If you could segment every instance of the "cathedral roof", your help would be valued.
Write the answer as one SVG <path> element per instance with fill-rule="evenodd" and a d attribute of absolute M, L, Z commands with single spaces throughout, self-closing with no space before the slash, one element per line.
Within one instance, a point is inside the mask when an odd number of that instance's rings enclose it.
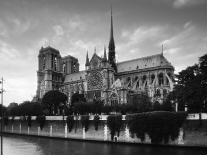
<path fill-rule="evenodd" d="M 158 54 L 156 55 L 155 55 L 139 58 L 126 61 L 125 61 L 118 63 L 117 64 L 117 68 L 118 72 L 124 72 L 136 70 L 143 69 L 159 67 L 169 67 L 173 69 L 174 69 L 170 62 L 162 55 L 164 54 Z"/>
<path fill-rule="evenodd" d="M 79 71 L 79 72 L 66 75 L 64 83 L 73 82 L 73 81 L 84 80 L 85 78 L 86 72 L 84 71 Z"/>

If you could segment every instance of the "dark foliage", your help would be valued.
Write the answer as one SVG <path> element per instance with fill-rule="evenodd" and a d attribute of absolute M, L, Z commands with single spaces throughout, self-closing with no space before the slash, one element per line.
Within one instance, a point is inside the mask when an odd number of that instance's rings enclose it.
<path fill-rule="evenodd" d="M 84 96 L 84 94 L 82 94 L 76 93 L 72 95 L 71 100 L 71 104 L 73 107 L 74 103 L 82 102 L 86 102 L 86 100 Z"/>
<path fill-rule="evenodd" d="M 143 114 L 135 114 L 127 115 L 126 118 L 127 125 L 128 125 L 131 136 L 131 137 L 135 137 L 133 136 L 136 135 L 136 137 L 141 139 L 141 141 L 142 143 L 145 139 L 145 134 L 147 130 L 147 126 L 146 122 L 147 118 L 145 113 L 141 113 Z"/>
<path fill-rule="evenodd" d="M 8 115 L 11 116 L 24 116 L 28 115 L 33 116 L 31 115 L 35 116 L 44 114 L 43 113 L 42 106 L 40 103 L 36 102 L 34 102 L 26 101 L 22 103 L 18 105 L 19 104 L 12 103 L 12 105 L 7 107 L 8 111 Z"/>
<path fill-rule="evenodd" d="M 177 79 L 176 84 L 172 93 L 171 94 L 172 96 L 171 101 L 179 103 L 178 104 L 178 109 L 180 110 L 184 110 L 185 106 L 187 105 L 189 114 L 190 113 L 195 113 L 206 112 L 207 110 L 207 70 L 207 54 L 205 54 L 205 55 L 199 58 L 199 63 L 192 66 L 190 66 L 183 70 L 177 75 Z"/>
<path fill-rule="evenodd" d="M 95 115 L 94 118 L 93 122 L 94 120 L 94 125 L 96 132 L 98 130 L 98 126 L 100 122 L 100 118 L 99 115 Z"/>
<path fill-rule="evenodd" d="M 109 115 L 107 119 L 107 125 L 109 128 L 111 135 L 111 139 L 113 142 L 115 134 L 117 134 L 118 138 L 119 136 L 119 134 L 121 130 L 123 124 L 122 119 L 122 115 Z"/>
<path fill-rule="evenodd" d="M 60 107 L 65 105 L 67 101 L 67 96 L 63 93 L 60 92 L 56 90 L 53 90 L 48 92 L 43 96 L 42 100 L 42 104 L 43 102 L 44 108 L 45 108 L 49 110 L 49 114 L 52 114 L 53 109 L 55 114 L 57 114 L 58 108 L 60 108 Z"/>
<path fill-rule="evenodd" d="M 68 115 L 66 119 L 69 132 L 71 132 L 73 128 L 75 122 L 74 117 L 75 116 L 70 115 L 69 116 Z"/>
<path fill-rule="evenodd" d="M 89 115 L 81 115 L 81 123 L 83 128 L 84 126 L 86 133 L 88 131 L 89 127 L 89 123 L 90 123 L 89 119 Z"/>
<path fill-rule="evenodd" d="M 148 134 L 151 140 L 151 143 L 159 144 L 162 143 L 168 143 L 170 139 L 174 140 L 178 137 L 179 133 L 179 130 L 184 122 L 186 118 L 187 114 L 184 112 L 174 112 L 161 111 L 157 112 L 151 112 L 136 114 L 127 115 L 126 117 L 129 128 L 131 135 L 135 135 L 143 141 L 144 141 L 145 137 L 145 134 Z"/>
<path fill-rule="evenodd" d="M 36 117 L 36 119 L 40 126 L 41 131 L 42 130 L 45 124 L 46 119 L 45 115 L 40 115 Z"/>
<path fill-rule="evenodd" d="M 3 122 L 5 126 L 7 126 L 9 122 L 9 120 L 8 116 L 3 116 Z"/>
<path fill-rule="evenodd" d="M 27 121 L 28 127 L 31 127 L 32 123 L 31 117 L 30 114 L 27 118 Z"/>

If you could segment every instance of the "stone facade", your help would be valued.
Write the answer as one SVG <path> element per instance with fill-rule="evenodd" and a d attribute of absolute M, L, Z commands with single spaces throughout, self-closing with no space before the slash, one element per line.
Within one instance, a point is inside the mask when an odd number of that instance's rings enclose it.
<path fill-rule="evenodd" d="M 123 104 L 128 103 L 129 97 L 144 92 L 154 101 L 161 103 L 167 95 L 173 88 L 174 68 L 168 60 L 164 57 L 163 53 L 146 57 L 139 58 L 118 63 L 116 63 L 115 44 L 113 33 L 113 19 L 111 13 L 111 24 L 110 37 L 108 49 L 108 58 L 106 52 L 106 47 L 103 51 L 104 56 L 102 58 L 97 55 L 95 50 L 90 60 L 87 54 L 86 57 L 85 70 L 79 72 L 79 64 L 78 59 L 72 56 L 61 57 L 60 52 L 52 47 L 41 48 L 39 52 L 39 67 L 37 73 L 38 80 L 37 97 L 41 99 L 45 93 L 51 90 L 60 90 L 68 96 L 69 102 L 74 93 L 84 94 L 85 98 L 89 101 L 96 99 L 104 100 L 104 104 Z"/>

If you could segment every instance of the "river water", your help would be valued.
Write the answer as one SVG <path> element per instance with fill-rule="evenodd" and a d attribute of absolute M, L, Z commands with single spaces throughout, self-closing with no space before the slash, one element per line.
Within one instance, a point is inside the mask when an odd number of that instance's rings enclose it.
<path fill-rule="evenodd" d="M 132 145 L 110 144 L 103 143 L 87 142 L 70 141 L 51 139 L 31 137 L 13 136 L 5 136 L 3 139 L 3 155 L 156 155 L 202 155 L 207 154 L 207 149 L 205 150 L 185 149 L 181 148 L 157 147 L 144 146 Z"/>

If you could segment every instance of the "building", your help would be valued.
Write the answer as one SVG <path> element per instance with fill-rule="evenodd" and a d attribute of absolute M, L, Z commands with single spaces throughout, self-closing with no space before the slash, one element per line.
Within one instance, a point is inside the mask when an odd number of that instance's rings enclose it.
<path fill-rule="evenodd" d="M 111 20 L 110 37 L 108 49 L 108 55 L 105 47 L 102 54 L 104 54 L 103 58 L 97 55 L 95 50 L 90 60 L 86 54 L 85 70 L 79 72 L 79 64 L 78 59 L 72 56 L 61 57 L 60 52 L 52 47 L 41 48 L 38 57 L 39 63 L 37 74 L 38 79 L 37 86 L 37 98 L 42 98 L 45 93 L 51 90 L 60 90 L 68 96 L 69 102 L 73 94 L 76 93 L 84 94 L 85 98 L 89 101 L 96 99 L 104 100 L 104 104 L 123 104 L 128 102 L 129 97 L 140 93 L 145 92 L 153 101 L 157 101 L 161 103 L 166 96 L 173 88 L 174 68 L 168 60 L 164 57 L 163 53 L 146 57 L 139 58 L 122 62 L 116 63 L 116 54 L 114 37 L 113 32 L 113 18 L 111 12 Z"/>

